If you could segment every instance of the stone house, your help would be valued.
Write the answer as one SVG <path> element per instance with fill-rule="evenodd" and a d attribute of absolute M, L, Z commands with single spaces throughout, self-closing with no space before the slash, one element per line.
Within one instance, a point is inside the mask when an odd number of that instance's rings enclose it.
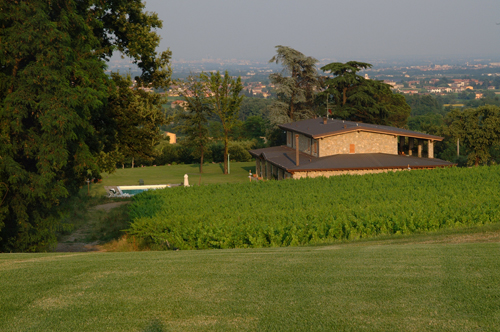
<path fill-rule="evenodd" d="M 268 179 L 274 178 L 278 179 L 327 176 L 346 174 L 361 174 L 414 169 L 428 169 L 453 166 L 453 163 L 434 158 L 434 142 L 443 140 L 443 137 L 392 127 L 347 121 L 322 118 L 317 118 L 279 125 L 279 128 L 285 131 L 287 140 L 286 145 L 252 150 L 248 151 L 256 160 L 256 176 Z M 425 157 L 423 151 L 427 151 Z"/>

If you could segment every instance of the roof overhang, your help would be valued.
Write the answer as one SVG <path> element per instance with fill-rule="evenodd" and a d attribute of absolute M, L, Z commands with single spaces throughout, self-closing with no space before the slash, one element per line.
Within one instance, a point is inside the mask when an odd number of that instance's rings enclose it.
<path fill-rule="evenodd" d="M 347 128 L 331 132 L 316 135 L 312 135 L 306 132 L 292 128 L 281 126 L 283 125 L 278 125 L 279 128 L 288 131 L 292 131 L 314 139 L 322 139 L 326 137 L 341 135 L 354 132 L 367 132 L 406 137 L 436 141 L 443 141 L 444 137 L 437 136 L 420 133 L 416 133 L 406 134 L 395 131 L 385 130 L 377 130 L 360 126 L 361 127 L 355 127 Z"/>

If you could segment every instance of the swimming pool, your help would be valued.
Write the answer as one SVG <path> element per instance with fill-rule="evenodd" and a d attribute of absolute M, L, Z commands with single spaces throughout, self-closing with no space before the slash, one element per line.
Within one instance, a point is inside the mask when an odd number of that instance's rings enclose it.
<path fill-rule="evenodd" d="M 159 189 L 170 188 L 170 185 L 143 185 L 139 186 L 119 186 L 117 187 L 121 195 L 122 194 L 128 194 L 132 196 L 148 190 L 154 190 Z"/>

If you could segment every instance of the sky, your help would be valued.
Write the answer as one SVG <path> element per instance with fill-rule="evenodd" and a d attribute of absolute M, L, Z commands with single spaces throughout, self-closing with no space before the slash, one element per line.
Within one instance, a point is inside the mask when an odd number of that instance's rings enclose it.
<path fill-rule="evenodd" d="M 416 59 L 430 57 L 450 58 L 473 57 L 483 58 L 500 57 L 500 24 L 500 1 L 494 0 L 299 0 L 146 0 L 146 11 L 157 13 L 163 22 L 163 28 L 157 32 L 163 37 L 158 52 L 170 48 L 174 60 L 225 59 L 268 60 L 274 55 L 276 45 L 289 46 L 307 55 L 320 59 L 350 60 L 365 59 Z"/>

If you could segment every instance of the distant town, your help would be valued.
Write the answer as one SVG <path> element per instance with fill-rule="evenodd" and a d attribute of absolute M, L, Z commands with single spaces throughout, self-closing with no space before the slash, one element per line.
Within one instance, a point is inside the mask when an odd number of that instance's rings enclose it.
<path fill-rule="evenodd" d="M 477 99 L 483 98 L 485 95 L 500 94 L 500 59 L 463 59 L 461 60 L 422 60 L 390 61 L 383 60 L 365 61 L 373 64 L 373 68 L 363 71 L 365 78 L 380 80 L 390 85 L 394 92 L 405 94 L 420 94 L 445 95 L 465 92 Z M 273 86 L 269 82 L 268 76 L 272 73 L 281 70 L 281 67 L 265 60 L 257 61 L 230 59 L 226 60 L 218 59 L 184 60 L 172 60 L 173 79 L 184 78 L 191 74 L 196 74 L 202 72 L 214 72 L 218 70 L 228 70 L 232 76 L 240 76 L 245 86 L 244 93 L 248 96 L 267 98 L 271 97 Z M 108 71 L 117 71 L 136 75 L 137 67 L 127 59 L 112 60 L 108 65 Z M 326 59 L 319 59 L 318 68 L 328 63 L 346 60 Z M 170 93 L 175 97 L 175 90 Z"/>

